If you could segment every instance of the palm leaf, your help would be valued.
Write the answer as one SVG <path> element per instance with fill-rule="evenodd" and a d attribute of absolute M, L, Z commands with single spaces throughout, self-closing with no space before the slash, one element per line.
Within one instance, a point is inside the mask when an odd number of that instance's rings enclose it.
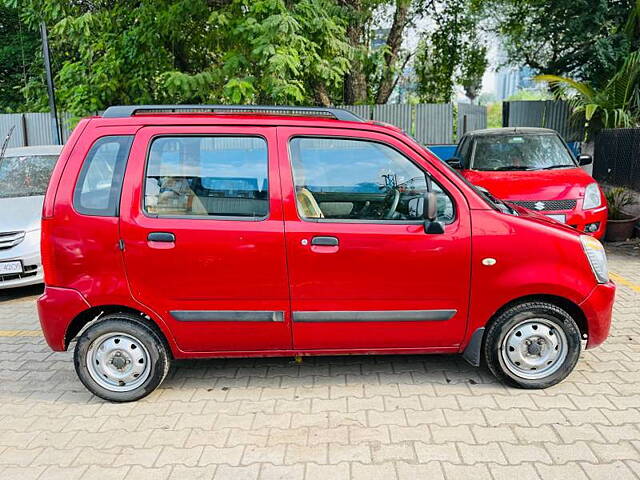
<path fill-rule="evenodd" d="M 555 75 L 539 75 L 535 77 L 534 76 L 534 80 L 540 82 L 546 82 L 553 86 L 568 86 L 572 88 L 576 91 L 583 96 L 588 99 L 592 98 L 594 96 L 594 92 L 589 85 L 583 82 L 579 82 L 567 77 L 563 77 Z"/>
<path fill-rule="evenodd" d="M 599 106 L 598 104 L 589 103 L 584 106 L 585 120 L 590 121 L 593 117 L 597 110 L 598 110 Z"/>
<path fill-rule="evenodd" d="M 628 56 L 620 70 L 612 77 L 603 90 L 611 105 L 617 107 L 626 107 L 632 99 L 638 88 L 638 80 L 640 77 L 640 51 L 636 51 Z"/>
<path fill-rule="evenodd" d="M 640 49 L 628 56 L 619 70 L 615 73 L 601 90 L 595 91 L 586 83 L 555 75 L 538 75 L 534 80 L 548 83 L 556 88 L 556 97 L 565 99 L 572 110 L 574 116 L 584 115 L 591 133 L 600 126 L 607 128 L 617 128 L 634 126 L 640 122 Z M 640 0 L 636 1 L 640 7 Z"/>

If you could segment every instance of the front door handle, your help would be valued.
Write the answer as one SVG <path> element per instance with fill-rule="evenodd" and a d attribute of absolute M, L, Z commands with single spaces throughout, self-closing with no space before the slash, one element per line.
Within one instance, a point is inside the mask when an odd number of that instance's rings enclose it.
<path fill-rule="evenodd" d="M 150 232 L 148 235 L 147 240 L 151 242 L 156 242 L 175 243 L 175 235 L 170 232 Z"/>
<path fill-rule="evenodd" d="M 329 246 L 336 247 L 340 244 L 338 238 L 331 236 L 317 236 L 312 238 L 311 244 L 314 246 Z"/>

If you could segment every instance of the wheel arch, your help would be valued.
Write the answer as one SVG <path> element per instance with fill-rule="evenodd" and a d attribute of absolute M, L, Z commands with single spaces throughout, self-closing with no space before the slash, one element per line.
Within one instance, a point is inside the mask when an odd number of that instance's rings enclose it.
<path fill-rule="evenodd" d="M 172 343 L 167 335 L 160 326 L 158 322 L 146 313 L 128 306 L 120 305 L 102 305 L 95 306 L 83 311 L 79 314 L 70 322 L 65 334 L 64 343 L 65 350 L 68 349 L 70 342 L 83 332 L 87 328 L 101 318 L 107 315 L 121 313 L 133 315 L 143 323 L 154 331 L 165 344 L 172 357 L 173 355 Z"/>
<path fill-rule="evenodd" d="M 480 366 L 481 362 L 481 352 L 484 347 L 486 337 L 485 333 L 492 323 L 505 311 L 517 305 L 530 302 L 542 301 L 556 306 L 566 311 L 574 320 L 580 332 L 582 339 L 588 339 L 588 324 L 586 316 L 579 305 L 563 297 L 546 294 L 534 294 L 520 297 L 511 300 L 502 306 L 492 314 L 485 324 L 476 329 L 471 335 L 470 340 L 462 353 L 465 360 L 474 366 Z"/>
<path fill-rule="evenodd" d="M 491 323 L 505 311 L 516 305 L 536 301 L 543 301 L 554 305 L 564 310 L 573 318 L 577 325 L 584 340 L 588 335 L 588 323 L 585 315 L 579 305 L 566 298 L 554 295 L 544 294 L 535 294 L 517 298 L 510 301 L 498 309 L 484 325 L 485 329 L 489 327 Z"/>

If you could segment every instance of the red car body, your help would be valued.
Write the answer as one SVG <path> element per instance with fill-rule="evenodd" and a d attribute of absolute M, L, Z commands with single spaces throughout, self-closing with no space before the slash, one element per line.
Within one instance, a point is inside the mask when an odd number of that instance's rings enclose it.
<path fill-rule="evenodd" d="M 54 171 L 44 203 L 42 230 L 42 250 L 46 288 L 38 303 L 40 322 L 49 346 L 61 352 L 86 325 L 105 313 L 120 311 L 141 313 L 160 329 L 175 358 L 333 354 L 414 353 L 463 353 L 474 333 L 505 307 L 523 299 L 540 298 L 558 304 L 573 314 L 590 348 L 601 344 L 608 335 L 615 287 L 610 281 L 597 282 L 576 230 L 522 209 L 514 216 L 494 209 L 481 194 L 420 145 L 395 128 L 374 123 L 262 114 L 164 114 L 111 118 L 95 117 L 81 121 L 67 142 Z M 444 234 L 427 235 L 422 222 L 355 222 L 303 221 L 297 210 L 289 148 L 292 137 L 355 138 L 383 144 L 399 152 L 436 181 L 448 193 L 455 209 L 455 219 L 444 226 Z M 226 219 L 167 218 L 146 214 L 142 207 L 146 160 L 152 140 L 169 135 L 210 136 L 260 136 L 268 148 L 269 215 L 257 221 Z M 116 216 L 92 215 L 80 212 L 73 203 L 82 167 L 93 145 L 105 136 L 128 136 L 132 140 Z M 374 316 L 393 311 L 453 312 L 446 321 L 416 322 L 379 319 L 331 322 L 313 321 L 313 313 L 340 314 L 353 311 Z M 201 312 L 205 311 L 272 312 L 282 316 L 273 321 L 188 321 L 176 317 L 176 312 Z M 521 180 L 535 193 L 549 191 L 548 196 L 565 197 L 572 188 L 547 187 L 537 178 Z M 310 239 L 327 236 L 339 238 L 339 245 L 313 245 Z M 153 232 L 172 232 L 175 240 L 167 243 L 151 240 Z M 492 267 L 482 263 L 488 258 L 496 259 Z"/>
<path fill-rule="evenodd" d="M 506 201 L 512 202 L 530 209 L 537 210 L 546 215 L 564 217 L 564 223 L 599 239 L 603 237 L 606 229 L 607 215 L 606 199 L 603 192 L 599 189 L 600 197 L 600 205 L 594 208 L 584 209 L 583 205 L 586 187 L 595 183 L 594 179 L 575 162 L 567 146 L 562 142 L 566 150 L 567 161 L 573 163 L 573 167 L 547 170 L 489 171 L 470 168 L 470 158 L 464 158 L 463 145 L 465 141 L 471 144 L 480 136 L 519 136 L 536 135 L 555 136 L 561 141 L 557 133 L 553 130 L 534 128 L 504 128 L 473 131 L 462 138 L 456 151 L 456 157 L 462 161 L 461 174 L 474 184 L 489 190 L 495 196 Z M 470 147 L 467 156 L 471 155 L 473 147 Z M 593 224 L 593 229 L 586 227 Z"/>

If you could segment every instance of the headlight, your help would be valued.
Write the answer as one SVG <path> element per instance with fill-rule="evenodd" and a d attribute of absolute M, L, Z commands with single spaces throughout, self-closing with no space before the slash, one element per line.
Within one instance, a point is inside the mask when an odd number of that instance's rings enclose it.
<path fill-rule="evenodd" d="M 583 209 L 592 209 L 601 206 L 601 195 L 600 190 L 597 183 L 592 183 L 587 186 L 585 190 L 585 194 L 583 204 Z"/>
<path fill-rule="evenodd" d="M 605 283 L 609 280 L 607 260 L 604 248 L 600 242 L 593 237 L 585 235 L 581 235 L 580 238 L 582 245 L 598 283 Z"/>

